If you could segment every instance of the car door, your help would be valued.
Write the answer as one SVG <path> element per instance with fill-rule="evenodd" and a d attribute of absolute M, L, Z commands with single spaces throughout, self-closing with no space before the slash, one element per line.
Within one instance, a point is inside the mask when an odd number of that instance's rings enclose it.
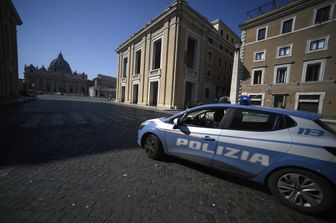
<path fill-rule="evenodd" d="M 224 108 L 202 108 L 185 113 L 181 118 L 180 116 L 181 124 L 177 126 L 172 123 L 167 124 L 166 139 L 166 145 L 169 154 L 193 161 L 199 163 L 206 165 L 210 165 L 215 152 L 219 135 L 221 133 L 220 124 L 224 116 L 226 109 Z"/>
<path fill-rule="evenodd" d="M 229 120 L 219 136 L 215 154 L 212 166 L 226 171 L 230 171 L 236 174 L 248 177 L 252 177 L 269 167 L 282 157 L 291 148 L 292 140 L 288 128 L 285 127 L 283 115 L 274 113 L 257 110 L 235 108 L 229 110 Z"/>

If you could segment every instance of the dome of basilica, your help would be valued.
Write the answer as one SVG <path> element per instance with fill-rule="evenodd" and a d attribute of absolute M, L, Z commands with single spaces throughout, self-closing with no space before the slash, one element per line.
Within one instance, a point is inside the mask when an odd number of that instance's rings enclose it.
<path fill-rule="evenodd" d="M 60 53 L 56 59 L 52 60 L 48 68 L 48 71 L 57 72 L 72 73 L 72 71 L 69 64 L 63 57 L 62 53 Z"/>

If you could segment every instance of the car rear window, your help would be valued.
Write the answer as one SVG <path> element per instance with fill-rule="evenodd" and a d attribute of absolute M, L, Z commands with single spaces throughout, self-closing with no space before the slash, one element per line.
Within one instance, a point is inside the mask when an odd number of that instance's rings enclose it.
<path fill-rule="evenodd" d="M 229 127 L 229 129 L 235 130 L 248 131 L 272 131 L 276 129 L 278 121 L 281 116 L 273 113 L 258 111 L 243 109 L 236 109 L 231 123 Z"/>
<path fill-rule="evenodd" d="M 336 131 L 327 124 L 321 120 L 319 119 L 320 120 L 316 120 L 315 123 L 317 124 L 322 128 L 326 130 L 332 134 L 336 136 Z"/>

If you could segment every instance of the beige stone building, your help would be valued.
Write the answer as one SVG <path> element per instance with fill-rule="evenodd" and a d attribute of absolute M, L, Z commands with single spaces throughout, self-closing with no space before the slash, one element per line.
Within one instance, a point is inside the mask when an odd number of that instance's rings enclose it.
<path fill-rule="evenodd" d="M 250 95 L 254 104 L 315 112 L 321 114 L 326 118 L 336 118 L 336 65 L 335 61 L 336 55 L 336 37 L 335 0 L 298 0 L 266 12 L 262 9 L 258 15 L 251 18 L 240 25 L 242 32 L 242 41 L 241 58 L 246 71 L 243 75 L 243 79 L 241 83 L 241 94 Z M 265 5 L 266 8 L 273 5 Z"/>
<path fill-rule="evenodd" d="M 88 95 L 88 85 L 87 74 L 83 73 L 72 72 L 69 64 L 63 57 L 62 53 L 60 53 L 57 58 L 51 61 L 48 70 L 43 66 L 40 68 L 32 66 L 34 65 L 25 66 L 24 71 L 25 82 L 28 90 L 32 90 L 38 93 L 44 93 L 51 94 L 60 93 L 70 95 Z"/>
<path fill-rule="evenodd" d="M 92 84 L 89 88 L 89 93 L 90 97 L 98 97 L 111 98 L 115 98 L 116 86 L 116 78 L 114 77 L 101 74 L 98 74 L 97 77 L 92 80 Z"/>
<path fill-rule="evenodd" d="M 14 6 L 10 0 L 0 0 L 0 99 L 18 97 L 18 65 L 17 42 L 17 35 L 16 26 L 23 24 Z"/>
<path fill-rule="evenodd" d="M 119 59 L 116 100 L 127 103 L 136 103 L 144 105 L 172 108 L 180 108 L 201 102 L 203 103 L 214 102 L 216 98 L 229 94 L 230 83 L 233 59 L 234 44 L 241 39 L 221 21 L 217 20 L 212 23 L 193 9 L 184 0 L 177 0 L 159 15 L 153 19 L 118 47 Z"/>

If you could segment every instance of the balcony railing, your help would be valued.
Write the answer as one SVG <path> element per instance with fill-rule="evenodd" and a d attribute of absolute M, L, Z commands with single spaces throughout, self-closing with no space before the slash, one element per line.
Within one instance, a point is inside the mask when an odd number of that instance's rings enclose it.
<path fill-rule="evenodd" d="M 161 69 L 160 68 L 158 69 L 150 70 L 149 73 L 149 77 L 158 76 L 162 75 L 161 74 Z"/>
<path fill-rule="evenodd" d="M 140 78 L 140 74 L 133 74 L 133 80 L 141 79 Z"/>
<path fill-rule="evenodd" d="M 273 0 L 269 2 L 247 12 L 247 19 L 252 19 L 259 16 L 269 12 L 287 5 L 294 2 L 296 0 Z"/>
<path fill-rule="evenodd" d="M 121 82 L 126 82 L 126 77 L 122 77 L 121 80 Z"/>

